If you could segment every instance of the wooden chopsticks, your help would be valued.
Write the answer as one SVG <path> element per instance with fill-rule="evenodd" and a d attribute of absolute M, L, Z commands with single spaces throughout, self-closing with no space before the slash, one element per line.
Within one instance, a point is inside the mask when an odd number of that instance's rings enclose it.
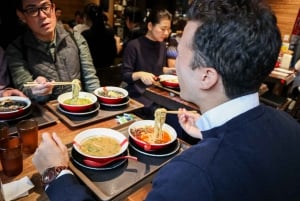
<path fill-rule="evenodd" d="M 176 114 L 181 113 L 179 111 L 175 110 L 173 111 L 165 111 L 165 113 L 170 114 Z M 195 110 L 191 110 L 187 112 L 197 113 L 199 113 Z"/>
<path fill-rule="evenodd" d="M 62 85 L 71 85 L 75 83 L 69 82 L 52 82 L 54 83 L 50 83 L 55 86 Z M 30 87 L 39 85 L 39 83 L 33 82 L 28 82 L 22 86 L 26 87 Z"/>

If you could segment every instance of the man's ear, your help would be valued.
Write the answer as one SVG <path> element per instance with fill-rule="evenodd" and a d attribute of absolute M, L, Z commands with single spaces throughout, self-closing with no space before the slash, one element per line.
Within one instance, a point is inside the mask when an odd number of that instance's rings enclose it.
<path fill-rule="evenodd" d="M 26 20 L 24 15 L 21 11 L 17 10 L 16 13 L 20 20 L 24 23 L 26 23 Z"/>
<path fill-rule="evenodd" d="M 152 22 L 148 22 L 147 27 L 150 32 L 153 28 L 153 26 Z"/>
<path fill-rule="evenodd" d="M 215 69 L 210 67 L 203 67 L 198 69 L 200 70 L 199 74 L 200 80 L 201 85 L 200 85 L 202 89 L 209 89 L 217 84 L 219 77 L 219 75 Z"/>

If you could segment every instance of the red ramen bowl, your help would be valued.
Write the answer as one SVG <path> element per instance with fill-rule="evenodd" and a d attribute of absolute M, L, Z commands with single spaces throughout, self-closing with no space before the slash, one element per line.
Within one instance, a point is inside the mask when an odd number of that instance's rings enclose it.
<path fill-rule="evenodd" d="M 0 120 L 8 120 L 20 117 L 24 115 L 28 112 L 30 111 L 31 106 L 31 102 L 29 98 L 17 96 L 9 96 L 7 97 L 1 97 L 0 100 Z"/>
<path fill-rule="evenodd" d="M 160 75 L 159 78 L 161 84 L 166 87 L 177 88 L 179 87 L 178 77 L 175 75 L 170 75 L 166 74 L 164 75 Z"/>
<path fill-rule="evenodd" d="M 127 150 L 128 146 L 128 139 L 121 133 L 115 130 L 106 128 L 93 128 L 84 131 L 75 136 L 73 143 L 73 148 L 80 154 L 85 157 L 85 159 L 98 162 L 104 162 L 116 157 L 122 154 Z"/>
<path fill-rule="evenodd" d="M 167 124 L 164 124 L 162 129 L 164 133 L 165 136 L 167 132 L 168 137 L 166 141 L 158 143 L 156 142 L 153 143 L 149 141 L 145 140 L 146 138 L 147 140 L 147 135 L 151 135 L 149 133 L 154 130 L 154 120 L 143 120 L 135 122 L 129 126 L 128 130 L 129 136 L 132 140 L 134 144 L 143 149 L 146 151 L 154 151 L 166 148 L 169 145 L 174 142 L 177 138 L 177 134 L 174 128 Z"/>
<path fill-rule="evenodd" d="M 72 112 L 84 112 L 88 110 L 93 107 L 96 102 L 97 102 L 97 98 L 94 94 L 86 92 L 79 92 L 79 98 L 89 100 L 88 103 L 80 104 L 69 104 L 64 101 L 68 100 L 72 98 L 72 92 L 66 92 L 68 93 L 64 93 L 58 96 L 57 100 L 59 104 L 64 110 Z"/>
<path fill-rule="evenodd" d="M 123 101 L 128 95 L 128 91 L 124 89 L 119 87 L 109 86 L 104 86 L 106 87 L 101 87 L 95 90 L 94 93 L 98 98 L 100 102 L 108 104 L 117 104 Z"/>

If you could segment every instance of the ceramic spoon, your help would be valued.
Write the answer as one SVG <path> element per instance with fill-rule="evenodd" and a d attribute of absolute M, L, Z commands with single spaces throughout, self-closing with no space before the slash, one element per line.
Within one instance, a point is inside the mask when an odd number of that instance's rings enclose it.
<path fill-rule="evenodd" d="M 124 159 L 131 159 L 137 161 L 137 157 L 131 156 L 119 156 L 121 157 L 116 157 L 108 160 L 102 161 L 104 162 L 99 161 L 95 161 L 90 159 L 84 159 L 83 162 L 87 165 L 91 167 L 102 167 L 111 163 L 114 161 Z"/>

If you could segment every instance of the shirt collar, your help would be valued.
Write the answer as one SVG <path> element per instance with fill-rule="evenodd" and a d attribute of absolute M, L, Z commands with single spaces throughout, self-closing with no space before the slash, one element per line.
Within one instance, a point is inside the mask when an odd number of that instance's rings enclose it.
<path fill-rule="evenodd" d="M 222 125 L 233 118 L 253 108 L 258 106 L 259 104 L 259 100 L 258 93 L 253 93 L 248 95 L 247 95 L 236 98 L 222 104 L 206 112 L 197 120 L 196 124 L 198 128 L 202 131 L 208 130 Z"/>

